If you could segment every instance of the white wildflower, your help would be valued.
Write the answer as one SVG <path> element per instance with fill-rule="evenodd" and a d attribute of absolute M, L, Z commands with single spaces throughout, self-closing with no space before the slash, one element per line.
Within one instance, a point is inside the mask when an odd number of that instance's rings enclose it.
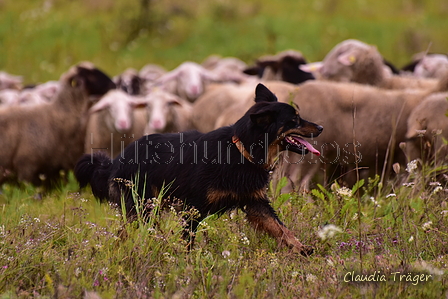
<path fill-rule="evenodd" d="M 240 235 L 241 236 L 240 241 L 245 245 L 249 245 L 250 243 L 249 239 L 247 237 L 244 233 L 241 232 Z"/>
<path fill-rule="evenodd" d="M 440 186 L 437 186 L 432 192 L 431 194 L 433 195 L 437 193 L 442 190 L 444 189 Z"/>
<path fill-rule="evenodd" d="M 418 160 L 412 160 L 414 161 L 410 161 L 407 165 L 406 171 L 409 173 L 412 173 L 417 169 L 418 165 L 417 166 Z"/>
<path fill-rule="evenodd" d="M 4 225 L 1 225 L 0 228 L 0 237 L 6 237 L 6 230 Z"/>
<path fill-rule="evenodd" d="M 306 281 L 310 282 L 314 282 L 318 279 L 317 278 L 315 275 L 311 274 L 306 274 Z"/>
<path fill-rule="evenodd" d="M 432 221 L 427 221 L 429 222 L 425 222 L 422 226 L 423 230 L 424 230 L 426 231 L 431 229 L 432 227 Z"/>
<path fill-rule="evenodd" d="M 222 256 L 225 258 L 228 258 L 230 255 L 231 254 L 230 251 L 226 250 L 222 252 Z"/>
<path fill-rule="evenodd" d="M 320 239 L 325 240 L 333 237 L 337 234 L 335 233 L 342 233 L 343 231 L 342 229 L 332 224 L 330 224 L 322 227 L 317 233 Z"/>
<path fill-rule="evenodd" d="M 370 199 L 376 208 L 377 207 L 381 207 L 382 206 L 378 203 L 379 202 L 375 200 L 374 197 L 370 197 Z"/>
<path fill-rule="evenodd" d="M 83 268 L 79 267 L 75 269 L 75 274 L 74 272 L 75 276 L 76 277 L 77 277 L 82 273 L 82 269 Z"/>
<path fill-rule="evenodd" d="M 448 210 L 444 210 L 439 213 L 443 216 L 448 216 Z"/>
<path fill-rule="evenodd" d="M 174 257 L 168 252 L 164 252 L 163 255 L 165 261 L 173 263 L 176 261 L 175 257 Z"/>
<path fill-rule="evenodd" d="M 408 240 L 408 242 L 413 242 L 414 241 L 414 237 L 412 235 Z"/>
<path fill-rule="evenodd" d="M 394 193 L 390 193 L 392 194 L 389 194 L 385 197 L 387 198 L 394 197 L 398 196 Z"/>
<path fill-rule="evenodd" d="M 343 187 L 341 188 L 336 191 L 337 195 L 344 197 L 348 197 L 347 198 L 352 196 L 352 190 L 346 187 Z"/>
<path fill-rule="evenodd" d="M 416 132 L 418 137 L 422 137 L 426 134 L 426 130 L 416 130 Z"/>
<path fill-rule="evenodd" d="M 294 278 L 296 278 L 299 274 L 299 272 L 298 271 L 294 271 L 291 273 L 291 277 Z"/>

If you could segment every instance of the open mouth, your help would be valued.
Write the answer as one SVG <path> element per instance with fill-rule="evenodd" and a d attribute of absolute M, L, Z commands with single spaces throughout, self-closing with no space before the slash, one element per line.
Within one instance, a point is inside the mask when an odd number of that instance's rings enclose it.
<path fill-rule="evenodd" d="M 287 135 L 285 138 L 286 141 L 293 146 L 294 146 L 297 151 L 302 151 L 305 155 L 308 151 L 317 156 L 320 156 L 320 152 L 316 149 L 307 141 L 300 137 L 296 135 Z"/>

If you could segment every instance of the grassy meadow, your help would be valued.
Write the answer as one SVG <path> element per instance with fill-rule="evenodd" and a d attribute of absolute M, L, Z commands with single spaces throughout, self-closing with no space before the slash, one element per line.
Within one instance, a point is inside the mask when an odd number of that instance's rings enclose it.
<path fill-rule="evenodd" d="M 303 243 L 315 246 L 314 255 L 305 258 L 286 248 L 279 248 L 272 238 L 255 232 L 246 222 L 242 211 L 236 211 L 219 217 L 211 216 L 200 224 L 193 249 L 189 252 L 182 237 L 182 216 L 173 209 L 154 211 L 129 223 L 118 208 L 95 200 L 89 189 L 80 191 L 72 174 L 68 174 L 68 184 L 41 199 L 34 198 L 39 189 L 28 185 L 19 188 L 4 184 L 0 190 L 0 299 L 13 298 L 448 298 L 448 191 L 446 166 L 420 165 L 415 170 L 412 164 L 401 166 L 400 176 L 384 183 L 379 176 L 359 181 L 351 190 L 334 184 L 325 188 L 319 185 L 305 194 L 283 193 L 284 180 L 269 189 L 270 198 L 281 219 Z M 157 63 L 171 70 L 185 60 L 201 61 L 211 54 L 239 57 L 249 64 L 261 55 L 273 53 L 290 48 L 299 50 L 311 61 L 321 60 L 336 43 L 348 38 L 356 38 L 376 45 L 386 58 L 398 66 L 406 64 L 415 53 L 429 49 L 433 52 L 448 52 L 448 3 L 430 0 L 370 1 L 318 0 L 314 1 L 282 0 L 277 1 L 199 0 L 124 0 L 22 1 L 0 0 L 0 69 L 24 77 L 26 84 L 56 79 L 72 65 L 83 60 L 90 60 L 112 76 L 129 67 L 140 68 L 148 63 Z M 158 208 L 161 199 L 157 197 L 152 203 Z"/>

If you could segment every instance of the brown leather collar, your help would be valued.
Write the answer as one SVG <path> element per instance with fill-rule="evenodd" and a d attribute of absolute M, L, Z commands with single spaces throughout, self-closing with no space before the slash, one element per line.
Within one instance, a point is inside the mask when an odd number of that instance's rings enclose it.
<path fill-rule="evenodd" d="M 250 154 L 245 148 L 243 144 L 238 137 L 234 135 L 233 137 L 232 135 L 232 142 L 235 144 L 237 148 L 244 157 L 250 162 L 255 164 L 254 160 L 253 162 L 253 158 Z"/>

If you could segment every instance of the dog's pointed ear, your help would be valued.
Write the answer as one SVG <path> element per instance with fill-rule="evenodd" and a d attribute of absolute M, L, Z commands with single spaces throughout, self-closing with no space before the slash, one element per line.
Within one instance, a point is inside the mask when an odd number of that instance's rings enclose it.
<path fill-rule="evenodd" d="M 250 118 L 253 123 L 258 126 L 262 127 L 266 127 L 270 125 L 270 124 L 274 122 L 275 116 L 273 111 L 261 111 L 259 112 L 250 114 Z"/>
<path fill-rule="evenodd" d="M 264 85 L 260 83 L 256 86 L 255 95 L 255 101 L 256 103 L 261 102 L 276 102 L 278 101 L 276 96 Z"/>

